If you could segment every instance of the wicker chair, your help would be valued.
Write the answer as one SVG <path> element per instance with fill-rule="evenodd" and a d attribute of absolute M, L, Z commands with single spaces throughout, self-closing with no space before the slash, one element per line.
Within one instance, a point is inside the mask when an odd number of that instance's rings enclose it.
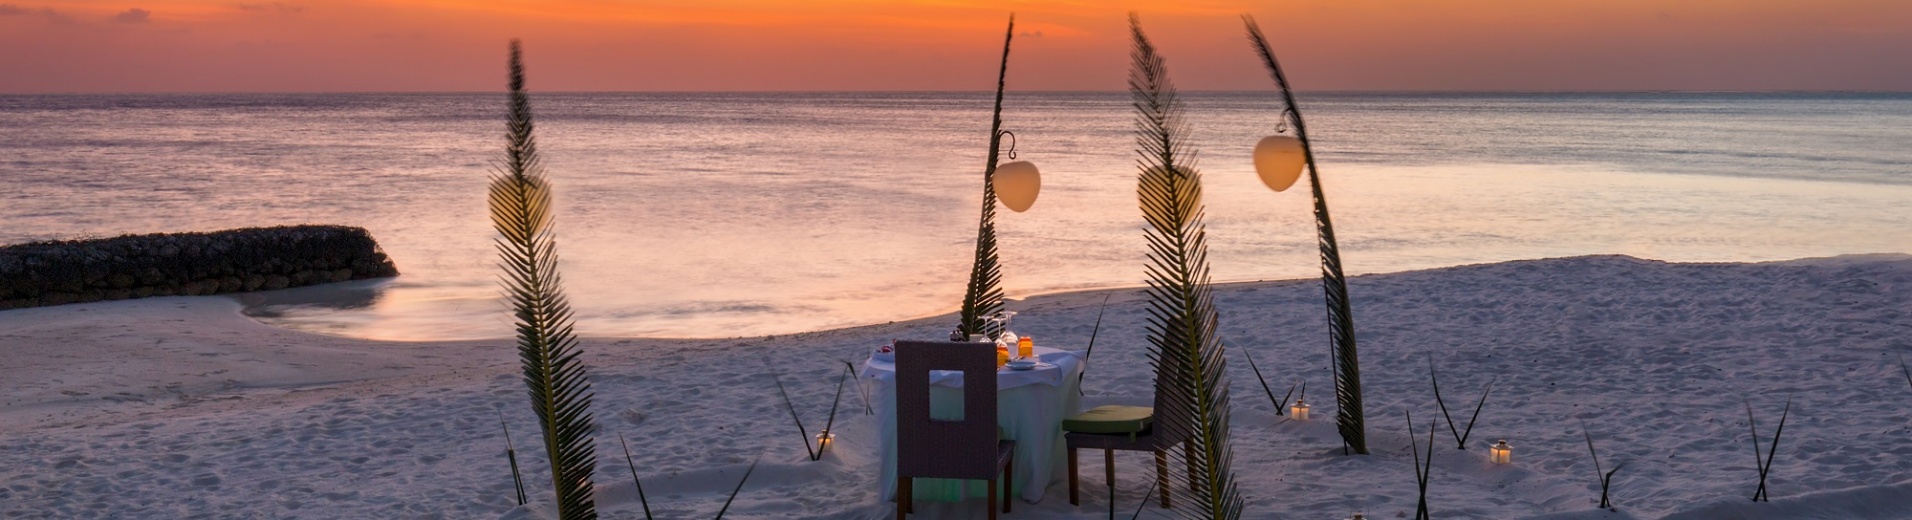
<path fill-rule="evenodd" d="M 1163 508 L 1171 508 L 1170 483 L 1168 476 L 1168 450 L 1179 444 L 1184 445 L 1189 459 L 1194 459 L 1193 444 L 1184 442 L 1193 430 L 1185 414 L 1172 414 L 1154 413 L 1149 425 L 1136 433 L 1089 433 L 1070 431 L 1065 432 L 1070 500 L 1072 505 L 1079 505 L 1079 469 L 1077 449 L 1101 449 L 1104 453 L 1106 485 L 1110 487 L 1112 502 L 1115 480 L 1114 451 L 1118 450 L 1154 452 L 1155 457 L 1160 503 Z M 1154 397 L 1155 411 L 1169 410 L 1168 397 L 1174 389 L 1162 387 L 1165 378 L 1158 374 Z M 1065 422 L 1065 430 L 1069 429 L 1069 422 Z"/>
<path fill-rule="evenodd" d="M 996 351 L 993 344 L 961 342 L 896 341 L 897 477 L 897 518 L 901 520 L 913 511 L 912 478 L 934 478 L 988 480 L 988 517 L 993 520 L 997 515 L 994 507 L 1000 496 L 1002 513 L 1010 512 L 1012 500 L 999 494 L 996 477 L 1001 476 L 1004 488 L 1013 490 L 1013 470 L 1014 440 L 999 440 L 997 408 Z M 958 421 L 931 419 L 930 374 L 931 370 L 950 370 L 963 372 L 963 419 Z"/>

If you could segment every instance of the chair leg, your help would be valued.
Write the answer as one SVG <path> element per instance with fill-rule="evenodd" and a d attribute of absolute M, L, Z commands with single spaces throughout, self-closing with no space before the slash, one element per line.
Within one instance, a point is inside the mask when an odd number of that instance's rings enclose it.
<path fill-rule="evenodd" d="M 1069 484 L 1069 496 L 1071 505 L 1079 505 L 1078 460 L 1077 450 L 1073 448 L 1066 449 L 1067 455 L 1068 476 Z"/>
<path fill-rule="evenodd" d="M 987 511 L 987 518 L 990 520 L 997 520 L 998 516 L 995 508 L 999 495 L 997 487 L 998 479 L 992 478 L 988 480 L 987 501 L 985 506 Z"/>
<path fill-rule="evenodd" d="M 1196 476 L 1193 464 L 1189 464 L 1188 468 L 1190 479 L 1190 490 L 1199 494 L 1202 480 Z M 1197 460 L 1197 452 L 1195 447 L 1192 442 L 1184 441 L 1185 453 L 1188 461 L 1192 461 Z"/>
<path fill-rule="evenodd" d="M 1166 474 L 1168 471 L 1168 457 L 1166 451 L 1157 449 L 1154 453 L 1156 462 L 1156 477 L 1157 477 L 1161 506 L 1164 508 L 1172 508 L 1169 492 L 1171 484 L 1166 478 Z"/>
<path fill-rule="evenodd" d="M 1115 485 L 1115 469 L 1113 461 L 1113 449 L 1105 449 L 1106 485 L 1112 487 Z"/>
<path fill-rule="evenodd" d="M 1011 508 L 1013 501 L 1018 494 L 1014 484 L 1014 455 L 1012 450 L 1010 459 L 1005 465 L 1003 473 L 1004 487 L 1004 495 L 1002 505 L 1002 510 L 1005 514 L 1011 512 Z"/>

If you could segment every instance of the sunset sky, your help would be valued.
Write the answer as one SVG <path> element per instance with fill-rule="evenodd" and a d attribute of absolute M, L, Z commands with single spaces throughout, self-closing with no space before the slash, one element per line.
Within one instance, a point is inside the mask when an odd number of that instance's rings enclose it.
<path fill-rule="evenodd" d="M 743 0 L 0 0 L 0 93 L 79 92 L 405 91 L 484 91 L 502 89 L 506 41 L 523 38 L 534 90 L 553 91 L 985 90 L 992 87 L 1005 20 L 1016 12 L 1018 36 L 1011 59 L 1011 90 L 1122 90 L 1127 64 L 1126 15 L 1133 9 L 1165 53 L 1178 86 L 1192 90 L 1266 89 L 1268 83 L 1243 36 L 1238 14 L 1252 14 L 1259 20 L 1300 90 L 1912 90 L 1912 0 L 1478 0 L 1412 1 L 1356 0 L 1003 1 Z"/>

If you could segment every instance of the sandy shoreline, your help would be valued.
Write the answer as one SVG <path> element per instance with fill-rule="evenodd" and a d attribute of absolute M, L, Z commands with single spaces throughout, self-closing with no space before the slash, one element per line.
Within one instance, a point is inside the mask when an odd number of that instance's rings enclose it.
<path fill-rule="evenodd" d="M 1425 379 L 1428 354 L 1439 365 L 1450 406 L 1496 381 L 1470 446 L 1505 437 L 1518 447 L 1514 466 L 1487 466 L 1482 448 L 1458 452 L 1442 431 L 1431 490 L 1437 516 L 1499 518 L 1912 518 L 1912 473 L 1912 393 L 1894 357 L 1912 353 L 1912 256 L 1866 255 L 1755 264 L 1678 264 L 1611 256 L 1507 262 L 1351 278 L 1369 410 L 1370 457 L 1340 457 L 1327 421 L 1298 423 L 1275 416 L 1239 354 L 1231 354 L 1237 463 L 1252 517 L 1342 517 L 1361 509 L 1378 519 L 1413 510 L 1414 493 L 1402 411 L 1412 411 L 1420 425 L 1437 414 Z M 0 311 L 0 517 L 537 518 L 537 508 L 514 511 L 495 409 L 507 413 L 534 493 L 539 459 L 510 341 L 381 342 L 290 331 L 254 322 L 228 297 L 176 297 Z M 809 424 L 823 421 L 843 361 L 861 361 L 869 348 L 895 337 L 941 337 L 948 316 L 782 336 L 726 339 L 585 339 L 600 428 L 600 499 L 608 518 L 639 517 L 615 434 L 628 435 L 660 516 L 709 517 L 748 460 L 761 453 L 765 461 L 727 517 L 878 518 L 891 513 L 875 496 L 875 435 L 868 416 L 843 415 L 839 450 L 823 462 L 809 463 L 769 378 L 780 373 Z M 1304 379 L 1324 397 L 1329 387 L 1320 288 L 1313 280 L 1231 283 L 1216 290 L 1226 344 L 1253 352 L 1274 385 Z M 1012 303 L 1018 330 L 1056 347 L 1081 349 L 1104 294 L 1110 309 L 1084 384 L 1089 404 L 1147 399 L 1141 297 L 1133 288 L 1043 295 Z M 1750 397 L 1766 436 L 1788 394 L 1796 400 L 1774 471 L 1771 504 L 1745 504 L 1755 480 L 1742 399 Z M 1056 482 L 1040 504 L 1018 504 L 1014 518 L 1088 518 L 1106 515 L 1107 491 L 1087 485 L 1082 508 L 1068 506 L 1065 485 Z M 1617 515 L 1592 510 L 1598 492 L 1576 420 L 1586 420 L 1606 461 L 1631 462 L 1615 479 Z M 1152 473 L 1140 456 L 1119 460 L 1117 506 L 1132 512 Z M 933 515 L 980 508 L 972 503 L 930 506 Z"/>

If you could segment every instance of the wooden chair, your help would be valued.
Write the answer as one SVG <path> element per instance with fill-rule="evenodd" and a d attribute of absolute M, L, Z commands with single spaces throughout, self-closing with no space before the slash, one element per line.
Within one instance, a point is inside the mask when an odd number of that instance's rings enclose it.
<path fill-rule="evenodd" d="M 1153 408 L 1117 406 L 1102 406 L 1070 418 L 1064 422 L 1070 499 L 1071 505 L 1079 505 L 1079 466 L 1077 449 L 1101 449 L 1104 453 L 1106 485 L 1110 487 L 1112 502 L 1115 479 L 1114 450 L 1154 452 L 1160 504 L 1164 508 L 1171 508 L 1170 483 L 1168 476 L 1168 450 L 1179 444 L 1184 445 L 1188 459 L 1194 459 L 1193 444 L 1184 442 L 1193 430 L 1184 414 L 1155 414 L 1155 410 L 1169 410 L 1167 398 L 1173 389 L 1162 388 L 1163 377 L 1158 373 Z"/>
<path fill-rule="evenodd" d="M 1013 469 L 1014 441 L 999 439 L 995 345 L 988 343 L 912 341 L 896 341 L 897 477 L 897 518 L 901 520 L 913 511 L 912 478 L 934 478 L 988 480 L 988 519 L 997 519 L 995 506 L 999 498 L 997 479 L 1000 475 L 1005 490 L 1013 497 Z M 954 421 L 931 418 L 930 375 L 931 370 L 962 371 L 963 419 Z M 1002 513 L 1010 513 L 1012 500 L 1001 496 Z"/>

